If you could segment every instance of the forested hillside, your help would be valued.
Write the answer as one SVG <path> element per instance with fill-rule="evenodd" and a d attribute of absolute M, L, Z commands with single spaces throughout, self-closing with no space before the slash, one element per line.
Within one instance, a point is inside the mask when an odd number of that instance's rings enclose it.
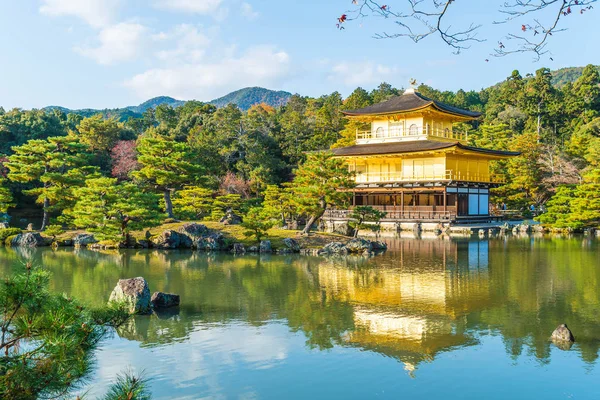
<path fill-rule="evenodd" d="M 179 106 L 163 104 L 145 110 L 141 116 L 120 121 L 118 117 L 107 118 L 104 114 L 86 118 L 60 109 L 50 111 L 0 110 L 0 152 L 3 162 L 0 195 L 0 211 L 11 208 L 15 197 L 20 204 L 28 198 L 36 201 L 49 217 L 67 226 L 73 226 L 78 199 L 87 192 L 91 196 L 117 184 L 124 186 L 115 195 L 142 196 L 136 199 L 142 204 L 145 193 L 164 195 L 163 211 L 175 216 L 188 215 L 218 217 L 207 204 L 224 204 L 223 196 L 237 195 L 241 204 L 259 204 L 269 190 L 282 190 L 276 202 L 289 213 L 310 215 L 317 208 L 302 203 L 285 188 L 309 152 L 353 144 L 356 128 L 365 128 L 342 117 L 341 110 L 361 108 L 399 94 L 399 90 L 385 82 L 371 92 L 359 87 L 345 99 L 337 92 L 316 98 L 293 95 L 281 108 L 259 103 L 245 111 L 232 104 L 219 108 L 211 104 L 189 101 Z M 526 210 L 532 204 L 538 208 L 546 206 L 548 211 L 541 219 L 545 224 L 572 229 L 595 225 L 600 221 L 600 79 L 597 67 L 589 65 L 575 82 L 556 87 L 550 70 L 543 68 L 524 78 L 517 70 L 496 86 L 479 91 L 440 91 L 422 84 L 418 90 L 424 95 L 459 107 L 484 112 L 481 120 L 471 124 L 459 124 L 454 128 L 468 131 L 471 145 L 522 152 L 522 156 L 495 164 L 493 172 L 506 175 L 508 184 L 494 191 L 494 202 L 504 202 L 511 208 Z"/>
<path fill-rule="evenodd" d="M 257 87 L 239 89 L 220 98 L 207 102 L 219 108 L 231 104 L 235 104 L 242 110 L 246 111 L 252 106 L 258 104 L 265 104 L 274 107 L 279 107 L 286 104 L 292 94 L 284 91 L 273 91 L 268 89 Z M 131 118 L 141 118 L 143 113 L 152 108 L 153 109 L 161 105 L 165 105 L 174 108 L 184 105 L 186 101 L 176 99 L 166 96 L 159 96 L 146 101 L 137 106 L 101 110 L 97 109 L 85 109 L 73 110 L 59 106 L 49 106 L 42 109 L 48 111 L 58 110 L 66 114 L 72 113 L 85 117 L 101 114 L 106 118 L 110 118 L 114 117 L 123 122 Z"/>

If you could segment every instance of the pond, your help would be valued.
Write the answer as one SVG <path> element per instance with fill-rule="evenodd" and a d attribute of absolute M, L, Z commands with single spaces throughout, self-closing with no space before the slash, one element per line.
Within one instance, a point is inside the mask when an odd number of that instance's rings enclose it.
<path fill-rule="evenodd" d="M 137 251 L 103 252 L 41 249 L 35 250 L 0 248 L 0 275 L 7 274 L 22 257 L 30 257 L 53 272 L 52 290 L 69 293 L 89 304 L 104 304 L 119 278 L 144 276 L 152 289 L 181 294 L 181 307 L 156 315 L 135 317 L 102 344 L 88 397 L 103 393 L 106 385 L 123 370 L 145 371 L 154 399 L 249 399 L 364 398 L 527 399 L 600 399 L 600 256 L 598 239 L 511 237 L 501 239 L 396 239 L 389 241 L 390 249 L 384 256 L 329 258 L 306 256 L 213 255 L 186 251 Z M 559 349 L 548 340 L 552 330 L 565 321 L 578 341 L 569 349 Z"/>

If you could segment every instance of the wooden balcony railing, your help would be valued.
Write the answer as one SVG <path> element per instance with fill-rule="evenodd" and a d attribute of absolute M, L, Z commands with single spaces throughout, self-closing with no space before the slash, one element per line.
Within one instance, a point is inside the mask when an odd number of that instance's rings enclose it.
<path fill-rule="evenodd" d="M 386 207 L 386 215 L 381 221 L 414 220 L 449 221 L 456 218 L 456 207 L 450 207 L 445 211 L 441 209 L 443 207 L 436 207 L 432 206 L 428 207 L 414 207 L 406 206 L 403 211 L 400 207 Z M 328 209 L 322 217 L 326 219 L 345 220 L 350 219 L 350 216 L 353 210 L 346 210 Z M 375 208 L 381 208 L 383 207 L 372 206 Z"/>
<path fill-rule="evenodd" d="M 416 173 L 408 174 L 401 172 L 362 173 L 356 172 L 355 179 L 355 183 L 384 183 L 407 182 L 432 181 L 462 181 L 486 183 L 505 183 L 504 175 L 492 174 L 464 173 L 447 170 L 443 173 L 425 173 L 420 174 Z"/>
<path fill-rule="evenodd" d="M 379 128 L 375 130 L 365 131 L 356 131 L 356 137 L 357 141 L 376 139 L 382 139 L 380 140 L 401 138 L 406 140 L 422 138 L 423 137 L 433 137 L 450 139 L 462 141 L 467 141 L 467 133 L 454 132 L 454 131 L 448 128 L 443 129 L 426 126 L 425 127 L 407 128 L 408 129 L 398 128 L 391 128 L 389 129 Z"/>

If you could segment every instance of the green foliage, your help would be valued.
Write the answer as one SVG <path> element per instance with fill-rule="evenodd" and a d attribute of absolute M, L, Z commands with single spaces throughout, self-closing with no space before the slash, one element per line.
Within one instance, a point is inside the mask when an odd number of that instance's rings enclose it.
<path fill-rule="evenodd" d="M 571 212 L 570 219 L 574 228 L 584 228 L 591 227 L 598 228 L 600 225 L 600 168 L 595 168 L 587 172 L 583 177 L 583 182 L 576 187 L 575 196 L 571 201 Z"/>
<path fill-rule="evenodd" d="M 116 326 L 124 322 L 127 317 L 126 311 L 120 308 L 103 309 L 96 311 L 88 309 L 69 297 L 50 293 L 48 289 L 50 274 L 40 268 L 27 264 L 23 269 L 0 281 L 0 303 L 2 331 L 0 342 L 0 350 L 3 356 L 0 360 L 0 397 L 6 399 L 28 399 L 64 396 L 77 389 L 82 381 L 90 372 L 93 365 L 95 349 L 108 332 L 110 326 Z"/>
<path fill-rule="evenodd" d="M 59 212 L 69 208 L 74 203 L 73 190 L 84 182 L 86 177 L 97 173 L 97 168 L 83 166 L 90 160 L 86 146 L 80 142 L 76 136 L 65 136 L 61 137 L 51 137 L 45 140 L 32 140 L 21 146 L 13 148 L 14 154 L 9 157 L 9 162 L 5 164 L 9 170 L 8 176 L 10 180 L 22 183 L 31 183 L 35 186 L 22 192 L 35 197 L 37 203 L 43 205 L 44 215 L 42 226 L 42 231 L 48 223 L 50 212 Z"/>
<path fill-rule="evenodd" d="M 133 229 L 137 230 L 158 225 L 162 216 L 158 206 L 158 196 L 152 193 L 143 193 L 138 186 L 132 183 L 124 182 L 119 183 L 116 178 L 94 178 L 86 181 L 85 186 L 74 191 L 78 200 L 73 209 L 67 213 L 73 218 L 73 225 L 97 233 L 98 238 L 102 240 L 122 241 L 126 239 L 128 232 Z"/>
<path fill-rule="evenodd" d="M 245 235 L 248 237 L 254 237 L 258 243 L 266 236 L 268 230 L 272 228 L 275 224 L 275 221 L 267 214 L 263 208 L 253 207 L 249 211 L 245 216 L 241 225 L 245 230 Z"/>
<path fill-rule="evenodd" d="M 173 199 L 174 212 L 180 219 L 197 219 L 201 220 L 210 215 L 213 208 L 213 190 L 195 186 L 187 186 L 183 189 L 176 192 Z"/>
<path fill-rule="evenodd" d="M 236 214 L 240 214 L 240 209 L 242 205 L 242 200 L 240 195 L 236 194 L 226 194 L 228 195 L 217 196 L 212 203 L 211 220 L 218 221 L 223 218 L 228 211 L 230 211 Z"/>
<path fill-rule="evenodd" d="M 308 233 L 314 224 L 323 214 L 328 206 L 341 206 L 349 200 L 349 193 L 342 190 L 354 188 L 353 173 L 349 171 L 347 166 L 343 159 L 335 158 L 331 152 L 319 152 L 309 154 L 305 163 L 299 166 L 290 188 L 294 194 L 300 212 L 309 218 L 303 233 Z"/>
<path fill-rule="evenodd" d="M 54 238 L 59 235 L 63 234 L 65 232 L 63 227 L 60 225 L 50 225 L 45 229 L 45 234 Z"/>
<path fill-rule="evenodd" d="M 573 227 L 570 219 L 572 210 L 571 208 L 571 204 L 577 188 L 573 185 L 564 185 L 558 187 L 556 193 L 546 204 L 546 212 L 537 217 L 536 220 L 542 224 L 549 227 L 561 229 Z"/>
<path fill-rule="evenodd" d="M 8 209 L 15 206 L 14 198 L 10 189 L 6 185 L 6 179 L 0 178 L 0 214 L 7 213 Z"/>
<path fill-rule="evenodd" d="M 8 238 L 22 233 L 22 230 L 19 228 L 2 228 L 4 229 L 0 229 L 0 243 L 5 243 L 6 239 Z"/>
<path fill-rule="evenodd" d="M 107 393 L 102 400 L 149 400 L 152 398 L 148 388 L 149 381 L 142 376 L 138 376 L 130 372 L 125 372 L 118 375 L 115 382 L 111 384 Z"/>
<path fill-rule="evenodd" d="M 354 235 L 356 238 L 360 230 L 370 230 L 377 233 L 380 229 L 380 220 L 385 217 L 387 213 L 376 209 L 370 206 L 357 206 L 352 211 L 349 217 L 350 218 L 349 225 L 354 231 Z"/>
<path fill-rule="evenodd" d="M 228 105 L 229 104 L 234 104 L 243 110 L 247 110 L 254 105 L 264 103 L 274 107 L 282 106 L 287 102 L 292 95 L 290 93 L 283 91 L 273 91 L 258 87 L 254 87 L 250 88 L 246 88 L 235 91 L 223 97 L 210 101 L 213 105 L 220 108 Z"/>
<path fill-rule="evenodd" d="M 148 132 L 139 138 L 137 149 L 139 154 L 138 161 L 141 167 L 139 171 L 132 171 L 132 176 L 143 185 L 163 193 L 165 204 L 165 210 L 168 217 L 173 218 L 173 214 L 171 198 L 171 192 L 184 185 L 188 185 L 202 180 L 204 170 L 202 166 L 196 163 L 197 158 L 192 150 L 185 143 L 177 142 L 174 138 L 153 132 Z"/>
<path fill-rule="evenodd" d="M 0 154 L 10 154 L 12 146 L 20 146 L 30 140 L 43 140 L 49 137 L 56 136 L 64 136 L 67 132 L 65 127 L 67 119 L 64 113 L 48 113 L 42 110 L 37 110 L 25 111 L 18 109 L 14 109 L 0 114 Z"/>
<path fill-rule="evenodd" d="M 108 152 L 120 137 L 122 132 L 124 129 L 124 125 L 115 118 L 104 119 L 102 115 L 95 115 L 95 116 L 83 119 L 77 127 L 78 134 L 81 142 L 89 147 L 93 151 Z"/>
<path fill-rule="evenodd" d="M 295 201 L 294 201 L 292 192 L 288 189 L 283 189 L 275 185 L 268 185 L 264 193 L 264 199 L 263 203 L 264 211 L 268 216 L 278 221 L 281 226 L 286 225 L 286 220 L 290 220 L 295 218 L 297 214 L 297 209 Z"/>

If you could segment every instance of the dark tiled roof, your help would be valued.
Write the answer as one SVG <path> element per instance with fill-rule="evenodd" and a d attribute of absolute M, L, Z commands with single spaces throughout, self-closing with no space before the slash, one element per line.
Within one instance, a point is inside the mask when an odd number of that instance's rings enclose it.
<path fill-rule="evenodd" d="M 478 118 L 482 113 L 462 109 L 437 101 L 428 98 L 416 92 L 407 92 L 402 95 L 393 97 L 389 100 L 360 109 L 342 112 L 346 115 L 350 116 L 373 115 L 388 114 L 402 112 L 406 112 L 416 110 L 432 105 L 441 111 L 470 118 Z"/>
<path fill-rule="evenodd" d="M 393 142 L 369 144 L 357 145 L 333 149 L 332 152 L 337 156 L 381 155 L 388 154 L 397 154 L 439 150 L 454 147 L 467 150 L 494 155 L 503 156 L 516 156 L 521 153 L 486 149 L 463 145 L 459 142 L 445 142 L 429 140 L 414 140 L 416 141 L 398 142 Z"/>

